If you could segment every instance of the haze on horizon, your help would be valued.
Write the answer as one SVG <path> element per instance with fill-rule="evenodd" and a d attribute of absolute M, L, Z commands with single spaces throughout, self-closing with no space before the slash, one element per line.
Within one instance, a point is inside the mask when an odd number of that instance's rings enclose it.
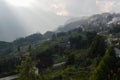
<path fill-rule="evenodd" d="M 53 30 L 57 29 L 58 26 L 64 24 L 66 20 L 71 19 L 69 18 L 77 17 L 88 16 L 99 13 L 110 12 L 116 12 L 116 13 L 120 12 L 120 8 L 119 10 L 120 5 L 120 1 L 118 0 L 0 0 L 0 41 L 12 41 L 16 39 L 16 38 L 23 37 L 36 32 L 44 33 L 49 30 Z"/>

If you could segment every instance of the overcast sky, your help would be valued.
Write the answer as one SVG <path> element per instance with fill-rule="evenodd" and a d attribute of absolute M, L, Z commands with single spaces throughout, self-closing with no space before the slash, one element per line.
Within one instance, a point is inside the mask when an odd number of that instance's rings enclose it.
<path fill-rule="evenodd" d="M 76 17 L 88 16 L 93 14 L 107 12 L 120 12 L 120 0 L 0 0 L 0 41 L 11 41 L 17 38 L 26 36 L 33 33 L 39 32 L 43 33 L 47 31 L 48 30 L 54 30 L 60 25 L 64 24 L 65 21 L 71 18 Z"/>

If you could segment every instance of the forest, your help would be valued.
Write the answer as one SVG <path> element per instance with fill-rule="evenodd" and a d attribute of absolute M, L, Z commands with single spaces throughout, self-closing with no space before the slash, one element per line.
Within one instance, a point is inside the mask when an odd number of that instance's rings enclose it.
<path fill-rule="evenodd" d="M 74 29 L 67 32 L 62 32 L 54 34 L 53 33 L 49 39 L 41 38 L 42 34 L 35 34 L 30 36 L 23 39 L 19 39 L 11 43 L 5 44 L 11 44 L 13 45 L 12 49 L 5 55 L 3 59 L 1 57 L 0 62 L 0 75 L 1 77 L 18 74 L 17 80 L 22 80 L 119 80 L 120 72 L 120 58 L 116 56 L 115 47 L 114 43 L 108 45 L 108 41 L 105 41 L 109 38 L 105 35 L 101 34 L 97 34 L 97 32 L 94 32 L 82 31 L 81 27 L 76 29 Z M 17 46 L 16 49 L 14 46 Z M 24 43 L 22 44 L 19 43 Z"/>

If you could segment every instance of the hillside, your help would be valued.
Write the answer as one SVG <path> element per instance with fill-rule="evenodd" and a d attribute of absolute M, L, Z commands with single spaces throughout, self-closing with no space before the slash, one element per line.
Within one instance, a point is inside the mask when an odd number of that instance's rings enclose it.
<path fill-rule="evenodd" d="M 76 19 L 68 21 L 66 25 L 62 29 L 66 31 L 54 32 L 49 31 L 44 34 L 36 33 L 23 38 L 20 38 L 12 42 L 0 42 L 0 77 L 19 74 L 18 77 L 21 80 L 74 80 L 119 80 L 120 72 L 120 64 L 119 66 L 120 61 L 120 57 L 118 55 L 117 57 L 120 46 L 120 38 L 119 40 L 120 35 L 119 24 L 114 22 L 110 22 L 113 18 L 114 17 L 120 17 L 120 15 L 119 14 L 115 14 L 103 13 L 104 14 L 100 14 L 94 15 L 88 18 L 84 18 L 84 20 L 80 19 Z M 105 32 L 108 27 L 108 23 L 110 23 L 106 33 Z M 80 24 L 84 25 L 84 27 L 79 26 L 77 25 L 82 25 Z M 116 51 L 117 48 L 117 53 Z"/>
<path fill-rule="evenodd" d="M 19 51 L 24 53 L 27 49 L 27 47 L 28 49 L 30 45 L 32 49 L 33 47 L 41 44 L 42 42 L 48 40 L 46 39 L 51 39 L 51 38 L 54 33 L 55 32 L 51 32 L 49 31 L 44 34 L 37 33 L 30 35 L 26 37 L 19 38 L 15 40 L 12 42 L 6 42 L 0 41 L 0 53 L 1 57 L 0 55 L 1 59 L 2 57 L 6 57 L 12 54 L 15 54 L 19 52 Z"/>

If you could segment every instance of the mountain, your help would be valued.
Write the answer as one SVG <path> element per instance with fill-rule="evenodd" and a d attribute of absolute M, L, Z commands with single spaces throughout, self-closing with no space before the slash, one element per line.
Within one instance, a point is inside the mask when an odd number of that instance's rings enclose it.
<path fill-rule="evenodd" d="M 118 14 L 102 13 L 104 14 L 98 14 L 91 16 L 87 18 L 79 18 L 67 21 L 65 25 L 61 28 L 58 29 L 60 30 L 56 33 L 57 32 L 48 31 L 44 34 L 38 33 L 33 34 L 26 37 L 20 38 L 12 42 L 5 42 L 1 41 L 0 44 L 0 77 L 16 74 L 16 67 L 21 64 L 21 60 L 23 65 L 19 66 L 19 67 L 21 71 L 19 72 L 26 73 L 21 75 L 29 75 L 30 72 L 35 70 L 36 67 L 37 69 L 37 75 L 39 75 L 39 73 L 43 75 L 40 80 L 70 80 L 108 80 L 113 78 L 116 77 L 116 80 L 120 80 L 119 79 L 120 70 L 119 72 L 120 64 L 119 66 L 120 61 L 120 57 L 116 57 L 116 53 L 114 50 L 115 47 L 120 47 L 120 42 L 118 36 L 120 36 L 120 34 L 118 35 L 120 31 L 120 29 L 119 20 L 120 15 Z M 119 26 L 114 26 L 108 34 L 100 34 L 99 31 L 103 31 L 114 25 L 119 25 Z M 109 34 L 116 34 L 118 41 L 112 41 L 112 38 L 116 40 L 115 36 L 110 38 Z M 109 49 L 108 46 L 109 48 L 112 45 L 116 46 Z M 33 78 L 32 78 L 32 80 L 37 80 Z M 32 74 L 31 74 L 32 77 L 34 75 Z M 115 45 L 117 42 L 117 46 Z M 107 43 L 110 42 L 110 44 Z"/>
<path fill-rule="evenodd" d="M 36 34 L 33 34 L 24 38 L 20 38 L 15 40 L 14 42 L 13 40 L 13 44 L 20 45 L 20 46 L 25 45 L 36 43 L 43 39 L 43 35 L 39 33 L 34 33 Z"/>
<path fill-rule="evenodd" d="M 69 32 L 67 31 L 74 33 L 75 35 L 77 30 L 77 32 L 86 31 L 95 31 L 99 32 L 100 31 L 104 31 L 109 30 L 110 27 L 114 25 L 120 25 L 120 14 L 118 13 L 103 13 L 101 14 L 97 14 L 89 17 L 85 17 L 71 18 L 70 20 L 66 21 L 66 23 L 60 27 L 59 27 L 57 31 L 53 32 L 52 31 L 48 31 L 45 33 L 44 34 L 38 33 L 33 34 L 26 37 L 24 37 L 17 39 L 12 42 L 2 42 L 1 40 L 0 45 L 0 53 L 1 57 L 3 55 L 7 55 L 15 53 L 17 50 L 17 48 L 21 48 L 25 50 L 24 51 L 28 48 L 28 46 L 32 45 L 33 46 L 39 45 L 43 42 L 47 40 L 49 40 L 57 35 L 57 38 L 58 37 L 62 36 L 66 37 L 66 35 L 68 36 L 69 34 L 65 32 Z M 117 32 L 115 31 L 120 32 L 116 29 L 120 29 L 118 27 L 110 29 L 111 32 Z M 54 35 L 55 33 L 56 35 Z"/>
<path fill-rule="evenodd" d="M 8 55 L 9 52 L 11 52 L 11 47 L 12 47 L 11 43 L 1 41 L 0 44 L 0 56 L 3 56 Z"/>
<path fill-rule="evenodd" d="M 49 31 L 48 31 L 44 34 L 38 33 L 32 34 L 28 36 L 20 38 L 17 39 L 12 42 L 6 42 L 0 41 L 0 57 L 4 57 L 2 58 L 9 56 L 9 55 L 19 53 L 17 52 L 23 53 L 31 47 L 32 48 L 36 47 L 36 46 L 41 44 L 43 42 L 49 39 L 49 41 L 52 37 L 54 33 L 55 35 L 55 32 Z"/>
<path fill-rule="evenodd" d="M 44 39 L 48 39 L 52 37 L 55 33 L 56 32 L 48 31 L 44 34 L 43 35 Z"/>
<path fill-rule="evenodd" d="M 26 37 L 24 37 L 17 39 L 12 42 L 6 42 L 0 41 L 0 57 L 4 57 L 3 58 L 8 56 L 12 54 L 15 54 L 19 52 L 23 52 L 27 50 L 28 50 L 29 46 L 31 46 L 31 47 L 35 45 L 39 44 L 43 41 L 41 40 L 45 40 L 44 39 L 43 35 L 39 33 L 35 33 L 35 34 L 30 35 Z"/>
<path fill-rule="evenodd" d="M 78 21 L 84 19 L 86 19 L 86 17 L 73 17 L 75 18 L 71 18 L 64 23 L 67 24 L 68 24 L 72 22 Z"/>
<path fill-rule="evenodd" d="M 100 14 L 97 14 L 89 17 L 81 18 L 82 19 L 78 18 L 80 19 L 76 18 L 76 20 L 74 17 L 72 21 L 71 19 L 67 21 L 66 20 L 67 24 L 65 22 L 64 26 L 63 24 L 61 28 L 60 26 L 57 31 L 60 32 L 64 31 L 65 32 L 70 31 L 68 30 L 74 29 L 80 27 L 84 30 L 89 31 L 100 31 L 108 29 L 108 28 L 114 24 L 115 25 L 120 25 L 120 14 L 118 13 L 104 13 Z"/>

